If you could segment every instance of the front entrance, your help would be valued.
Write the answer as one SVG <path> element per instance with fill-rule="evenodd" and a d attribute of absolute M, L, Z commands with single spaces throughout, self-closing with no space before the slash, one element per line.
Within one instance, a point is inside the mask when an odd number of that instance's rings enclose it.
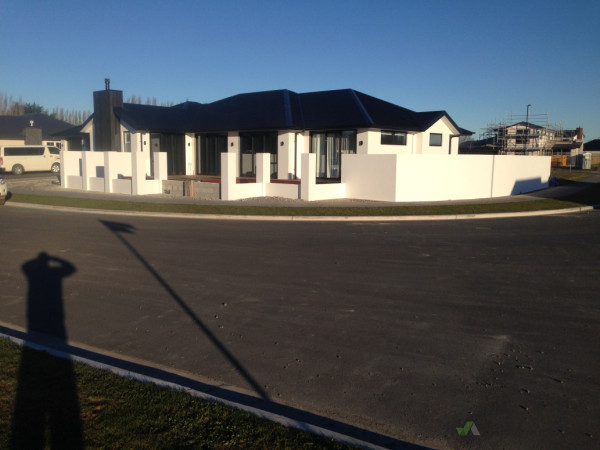
<path fill-rule="evenodd" d="M 167 152 L 167 163 L 168 175 L 185 175 L 185 135 L 160 133 L 152 133 L 150 136 L 150 144 L 151 172 L 153 176 L 153 172 L 154 160 L 153 153 L 158 151 Z"/>
<path fill-rule="evenodd" d="M 206 175 L 221 175 L 221 153 L 227 152 L 227 135 L 208 134 L 197 136 L 197 157 L 198 165 L 196 171 L 197 174 Z"/>

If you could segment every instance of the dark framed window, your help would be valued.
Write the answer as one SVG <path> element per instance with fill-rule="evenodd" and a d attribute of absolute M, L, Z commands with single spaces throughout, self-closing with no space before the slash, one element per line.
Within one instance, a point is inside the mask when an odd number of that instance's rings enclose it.
<path fill-rule="evenodd" d="M 407 136 L 405 132 L 390 131 L 386 130 L 381 130 L 381 145 L 406 145 L 407 140 Z"/>
<path fill-rule="evenodd" d="M 440 133 L 430 133 L 430 137 L 429 144 L 431 146 L 442 146 L 442 134 Z"/>

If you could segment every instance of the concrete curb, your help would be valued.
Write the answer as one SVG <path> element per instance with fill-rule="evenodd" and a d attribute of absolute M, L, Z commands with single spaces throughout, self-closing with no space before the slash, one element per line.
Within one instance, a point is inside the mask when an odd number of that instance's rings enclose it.
<path fill-rule="evenodd" d="M 386 449 L 384 447 L 367 442 L 348 435 L 309 423 L 297 420 L 239 402 L 229 400 L 164 379 L 151 376 L 86 357 L 74 354 L 42 344 L 24 339 L 17 335 L 27 335 L 24 331 L 14 330 L 7 324 L 0 322 L 5 332 L 0 332 L 0 337 L 21 346 L 44 352 L 56 357 L 73 361 L 101 370 L 110 372 L 121 377 L 134 379 L 141 382 L 152 383 L 160 387 L 186 392 L 190 395 L 211 402 L 219 403 L 224 405 L 282 425 L 291 428 L 309 432 L 315 435 L 334 440 L 355 447 L 369 449 Z M 82 352 L 91 354 L 93 353 L 82 348 Z M 12 330 L 17 333 L 12 334 Z"/>
<path fill-rule="evenodd" d="M 511 218 L 543 216 L 588 212 L 598 208 L 598 206 L 587 206 L 554 210 L 527 211 L 517 212 L 470 214 L 436 215 L 396 216 L 265 216 L 243 215 L 198 214 L 184 213 L 162 213 L 127 211 L 94 209 L 41 205 L 25 203 L 9 202 L 5 206 L 17 207 L 44 210 L 51 210 L 65 212 L 74 212 L 90 214 L 111 215 L 163 218 L 214 220 L 270 221 L 332 222 L 341 221 L 364 222 L 390 222 L 413 221 L 436 221 L 482 219 Z"/>

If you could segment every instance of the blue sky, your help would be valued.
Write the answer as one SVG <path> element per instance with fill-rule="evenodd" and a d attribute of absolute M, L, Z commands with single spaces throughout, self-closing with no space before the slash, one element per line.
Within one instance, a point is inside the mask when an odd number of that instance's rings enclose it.
<path fill-rule="evenodd" d="M 104 77 L 111 77 L 111 88 L 123 90 L 125 96 L 157 97 L 158 102 L 191 100 L 206 103 L 239 93 L 286 88 L 298 92 L 351 88 L 417 111 L 445 109 L 459 125 L 478 133 L 487 123 L 505 119 L 508 114 L 525 116 L 527 104 L 531 104 L 530 115 L 547 114 L 551 123 L 560 123 L 566 128 L 583 127 L 587 141 L 600 136 L 600 1 L 442 1 L 360 0 L 155 1 L 0 1 L 0 92 L 48 108 L 92 110 L 92 91 L 104 89 Z"/>

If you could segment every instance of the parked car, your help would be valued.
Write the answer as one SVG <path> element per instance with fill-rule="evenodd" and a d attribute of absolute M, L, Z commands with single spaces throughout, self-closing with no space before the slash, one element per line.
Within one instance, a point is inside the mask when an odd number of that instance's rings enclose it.
<path fill-rule="evenodd" d="M 38 171 L 50 171 L 54 173 L 60 172 L 60 151 L 57 147 L 51 146 L 43 146 L 0 146 L 0 172 L 11 172 L 16 175 L 20 175 L 25 172 Z"/>
<path fill-rule="evenodd" d="M 7 187 L 7 185 L 4 179 L 0 175 L 0 205 L 2 205 L 5 203 L 8 192 Z"/>

